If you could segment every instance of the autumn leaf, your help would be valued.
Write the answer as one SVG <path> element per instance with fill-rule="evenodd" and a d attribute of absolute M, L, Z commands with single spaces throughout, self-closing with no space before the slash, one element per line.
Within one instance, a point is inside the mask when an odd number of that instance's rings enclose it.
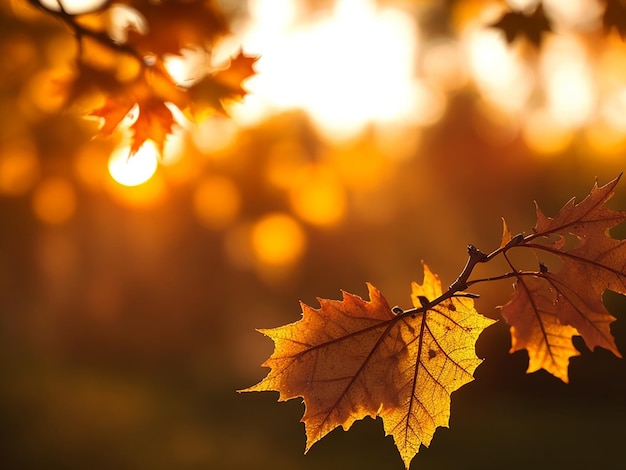
<path fill-rule="evenodd" d="M 607 208 L 621 175 L 602 187 L 595 184 L 588 196 L 578 204 L 573 198 L 552 218 L 547 216 L 537 207 L 537 222 L 532 233 L 512 235 L 504 219 L 500 246 L 488 254 L 469 243 L 467 262 L 456 280 L 443 292 L 439 278 L 424 265 L 424 283 L 412 285 L 412 309 L 391 308 L 377 289 L 368 284 L 370 301 L 345 292 L 341 301 L 319 299 L 320 309 L 302 304 L 302 320 L 275 329 L 261 330 L 275 342 L 274 352 L 264 364 L 271 371 L 259 383 L 243 391 L 279 391 L 279 401 L 302 397 L 305 404 L 304 423 L 307 436 L 306 450 L 339 425 L 347 431 L 357 419 L 381 417 L 386 434 L 391 434 L 407 469 L 422 445 L 429 446 L 437 427 L 448 426 L 451 394 L 473 379 L 473 373 L 481 361 L 475 354 L 475 344 L 482 331 L 493 322 L 476 313 L 472 299 L 477 295 L 465 291 L 476 284 L 516 278 L 515 289 L 511 300 L 500 309 L 511 328 L 512 342 L 511 352 L 526 349 L 529 357 L 528 372 L 544 369 L 567 383 L 569 360 L 580 354 L 571 339 L 579 334 L 589 348 L 603 347 L 620 356 L 609 327 L 615 319 L 604 307 L 602 296 L 607 289 L 626 295 L 626 241 L 613 239 L 608 232 L 626 219 L 626 212 Z M 488 262 L 501 255 L 510 269 L 506 272 L 484 278 L 473 278 L 475 266 Z M 537 256 L 537 271 L 518 269 L 510 251 L 520 249 L 531 250 Z"/>
<path fill-rule="evenodd" d="M 502 220 L 502 234 L 500 248 L 501 249 L 505 247 L 511 242 L 512 238 L 512 236 L 510 230 L 506 221 L 503 217 Z"/>
<path fill-rule="evenodd" d="M 572 342 L 572 337 L 579 334 L 574 327 L 563 324 L 559 318 L 559 305 L 557 301 L 558 295 L 542 277 L 521 277 L 516 284 L 512 299 L 502 307 L 502 315 L 511 327 L 512 346 L 510 352 L 528 349 L 529 361 L 527 374 L 543 369 L 567 383 L 568 379 L 567 371 L 570 358 L 579 355 Z"/>
<path fill-rule="evenodd" d="M 614 27 L 618 32 L 623 40 L 626 35 L 626 6 L 622 0 L 606 0 L 606 8 L 603 17 L 603 25 L 606 32 L 610 32 Z"/>
<path fill-rule="evenodd" d="M 199 110 L 207 106 L 221 114 L 227 114 L 223 105 L 225 101 L 241 99 L 245 96 L 246 91 L 243 87 L 242 83 L 247 79 L 254 75 L 254 65 L 258 58 L 253 56 L 247 56 L 241 50 L 237 55 L 232 58 L 227 66 L 213 73 L 208 75 L 189 88 L 189 99 L 191 111 L 194 115 L 198 114 Z"/>
<path fill-rule="evenodd" d="M 247 93 L 241 84 L 255 73 L 254 66 L 259 57 L 255 56 L 247 56 L 240 50 L 230 61 L 226 67 L 214 73 L 213 76 L 214 80 L 226 87 L 230 90 L 230 96 L 227 98 L 241 98 Z"/>
<path fill-rule="evenodd" d="M 544 12 L 541 3 L 532 14 L 528 15 L 521 12 L 511 11 L 506 13 L 496 22 L 489 26 L 500 30 L 504 32 L 507 42 L 511 43 L 520 37 L 526 37 L 530 42 L 536 46 L 541 44 L 543 34 L 546 32 L 551 32 L 552 28 L 550 22 Z"/>
<path fill-rule="evenodd" d="M 186 87 L 173 78 L 168 67 L 170 58 L 175 57 L 184 61 L 186 51 L 192 50 L 210 57 L 220 37 L 229 33 L 227 22 L 214 1 L 210 0 L 121 0 L 101 7 L 95 15 L 74 15 L 39 5 L 43 9 L 60 20 L 73 31 L 79 46 L 72 80 L 66 94 L 69 104 L 89 95 L 99 99 L 104 98 L 103 104 L 89 112 L 87 116 L 100 118 L 102 124 L 100 134 L 107 136 L 114 132 L 133 108 L 137 108 L 138 117 L 131 126 L 131 155 L 137 152 L 147 139 L 153 140 L 161 151 L 176 122 L 171 106 L 176 107 L 193 120 L 202 112 L 209 111 L 225 114 L 224 102 L 240 99 L 247 93 L 242 83 L 255 73 L 253 66 L 257 59 L 240 51 L 222 67 L 211 67 L 207 61 L 193 71 L 196 75 L 188 81 L 194 85 Z"/>
<path fill-rule="evenodd" d="M 533 234 L 526 237 L 524 247 L 558 256 L 563 264 L 554 271 L 542 262 L 539 273 L 519 274 L 514 295 L 511 301 L 502 307 L 502 315 L 511 326 L 512 352 L 527 348 L 529 356 L 528 373 L 542 368 L 566 382 L 568 378 L 567 368 L 570 358 L 579 354 L 573 346 L 571 339 L 573 335 L 580 335 L 588 348 L 592 350 L 600 346 L 621 357 L 610 331 L 610 324 L 616 319 L 605 309 L 601 295 L 608 289 L 626 295 L 626 242 L 611 238 L 608 231 L 626 219 L 626 211 L 615 211 L 606 207 L 606 202 L 613 196 L 619 177 L 601 187 L 596 184 L 589 195 L 577 205 L 573 198 L 552 218 L 548 217 L 537 207 L 537 222 Z"/>
<path fill-rule="evenodd" d="M 108 71 L 83 62 L 78 62 L 75 66 L 75 79 L 69 84 L 68 91 L 68 95 L 66 101 L 69 103 L 73 103 L 81 97 L 87 95 L 94 90 L 109 94 L 118 94 L 123 90 L 124 86 L 117 78 Z"/>
<path fill-rule="evenodd" d="M 128 114 L 135 104 L 133 100 L 114 98 L 108 98 L 102 106 L 89 112 L 88 116 L 102 118 L 102 125 L 100 129 L 100 134 L 106 136 L 111 135 L 120 123 Z"/>
<path fill-rule="evenodd" d="M 89 116 L 102 118 L 103 122 L 100 133 L 106 136 L 113 132 L 132 108 L 137 104 L 139 117 L 131 127 L 133 134 L 131 142 L 131 154 L 135 153 L 147 139 L 153 140 L 161 152 L 167 138 L 176 123 L 174 116 L 165 103 L 171 103 L 187 113 L 189 117 L 193 117 L 208 109 L 221 114 L 225 114 L 224 101 L 239 99 L 246 95 L 242 82 L 254 74 L 253 66 L 258 58 L 246 55 L 240 51 L 226 66 L 208 75 L 196 84 L 189 88 L 180 87 L 173 83 L 163 68 L 157 65 L 151 70 L 145 72 L 144 78 L 133 86 L 112 90 L 102 106 L 90 112 Z"/>
<path fill-rule="evenodd" d="M 214 42 L 217 37 L 228 34 L 228 27 L 223 16 L 211 0 L 124 0 L 124 3 L 133 8 L 142 15 L 147 25 L 147 31 L 139 32 L 132 28 L 129 29 L 127 43 L 134 47 L 144 55 L 151 54 L 158 56 L 166 54 L 178 54 L 181 49 L 190 46 Z"/>
<path fill-rule="evenodd" d="M 475 355 L 475 344 L 480 333 L 494 321 L 477 314 L 470 298 L 451 296 L 426 309 L 424 303 L 442 296 L 441 282 L 425 265 L 423 285 L 413 283 L 412 297 L 415 309 L 398 314 L 394 313 L 383 296 L 374 286 L 368 285 L 370 300 L 366 301 L 355 295 L 344 293 L 341 301 L 319 299 L 320 308 L 316 309 L 302 303 L 302 320 L 280 327 L 261 331 L 275 342 L 275 351 L 263 365 L 272 369 L 261 382 L 243 391 L 278 391 L 280 401 L 303 397 L 305 405 L 304 421 L 307 438 L 306 450 L 339 425 L 346 431 L 358 419 L 381 416 L 386 434 L 392 436 L 407 469 L 422 444 L 428 446 L 437 427 L 448 426 L 450 410 L 450 394 L 473 379 L 473 372 L 482 361 Z"/>
<path fill-rule="evenodd" d="M 171 132 L 176 122 L 170 109 L 161 101 L 157 99 L 149 99 L 139 104 L 138 116 L 136 120 L 130 128 L 133 132 L 133 137 L 131 147 L 131 155 L 135 154 L 141 147 L 145 141 L 149 139 L 154 141 L 161 154 L 167 137 Z"/>

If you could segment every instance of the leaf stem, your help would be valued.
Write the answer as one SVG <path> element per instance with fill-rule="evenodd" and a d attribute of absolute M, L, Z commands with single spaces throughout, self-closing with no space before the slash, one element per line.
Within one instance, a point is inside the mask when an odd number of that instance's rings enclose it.
<path fill-rule="evenodd" d="M 468 287 L 479 283 L 496 281 L 514 278 L 522 276 L 539 276 L 542 274 L 537 271 L 511 271 L 504 274 L 496 276 L 468 281 L 467 285 Z"/>
<path fill-rule="evenodd" d="M 470 243 L 467 248 L 468 254 L 468 258 L 464 267 L 455 281 L 449 286 L 448 290 L 435 299 L 425 302 L 419 307 L 403 310 L 398 307 L 394 307 L 394 312 L 398 315 L 413 315 L 424 312 L 452 297 L 461 297 L 478 298 L 477 294 L 462 292 L 471 286 L 483 282 L 487 282 L 507 279 L 522 276 L 537 276 L 542 274 L 540 272 L 532 271 L 517 271 L 510 262 L 506 256 L 506 252 L 511 248 L 522 245 L 526 242 L 535 238 L 531 235 L 525 237 L 522 232 L 513 237 L 506 243 L 495 250 L 488 254 L 485 253 Z M 496 276 L 472 280 L 469 279 L 476 265 L 488 262 L 502 253 L 509 263 L 512 271 Z"/>

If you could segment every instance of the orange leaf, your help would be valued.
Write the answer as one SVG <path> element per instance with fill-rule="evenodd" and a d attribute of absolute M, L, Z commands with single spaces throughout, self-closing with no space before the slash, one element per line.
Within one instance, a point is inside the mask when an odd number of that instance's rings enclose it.
<path fill-rule="evenodd" d="M 137 119 L 131 128 L 134 132 L 131 148 L 131 155 L 135 154 L 147 139 L 154 141 L 161 154 L 167 136 L 172 132 L 172 128 L 176 122 L 170 109 L 160 100 L 154 98 L 150 98 L 139 104 L 139 114 Z"/>
<path fill-rule="evenodd" d="M 448 426 L 451 393 L 472 380 L 474 371 L 481 361 L 475 354 L 475 343 L 482 330 L 494 322 L 476 313 L 471 299 L 458 297 L 448 298 L 425 312 L 420 299 L 435 299 L 442 294 L 441 282 L 425 265 L 424 281 L 422 285 L 414 283 L 412 295 L 417 311 L 395 315 L 377 288 L 368 284 L 370 302 L 345 292 L 341 301 L 319 299 L 320 309 L 315 309 L 303 304 L 303 318 L 297 322 L 273 329 L 260 331 L 275 341 L 275 351 L 263 365 L 272 369 L 262 381 L 244 391 L 279 391 L 281 401 L 299 397 L 304 397 L 305 409 L 303 420 L 307 436 L 306 450 L 339 425 L 347 431 L 356 419 L 381 416 L 386 434 L 392 435 L 407 469 L 422 444 L 428 446 L 437 427 Z"/>
<path fill-rule="evenodd" d="M 214 80 L 228 87 L 231 91 L 229 98 L 240 98 L 244 96 L 246 92 L 241 83 L 255 74 L 254 65 L 257 61 L 259 57 L 245 55 L 241 50 L 236 56 L 231 59 L 228 67 L 218 71 L 212 75 Z"/>
<path fill-rule="evenodd" d="M 68 102 L 72 103 L 82 96 L 87 95 L 95 91 L 99 91 L 108 94 L 119 94 L 123 89 L 124 85 L 120 83 L 110 71 L 104 70 L 82 62 L 77 62 L 76 67 L 74 80 L 69 87 Z"/>
<path fill-rule="evenodd" d="M 100 130 L 100 133 L 105 136 L 110 135 L 130 111 L 135 104 L 133 100 L 125 100 L 110 98 L 105 101 L 103 106 L 90 112 L 88 115 L 103 118 L 104 122 Z"/>
<path fill-rule="evenodd" d="M 502 237 L 500 247 L 501 249 L 511 242 L 512 238 L 512 236 L 507 224 L 504 218 L 502 218 L 502 222 L 503 226 L 502 231 Z"/>
<path fill-rule="evenodd" d="M 529 276 L 520 278 L 516 284 L 513 297 L 507 304 L 502 307 L 502 315 L 511 327 L 512 345 L 510 352 L 527 349 L 529 357 L 528 373 L 543 369 L 567 383 L 568 379 L 567 371 L 570 358 L 579 355 L 572 342 L 572 337 L 579 334 L 575 328 L 561 323 L 559 316 L 560 303 L 557 302 L 558 295 L 544 279 Z"/>
<path fill-rule="evenodd" d="M 211 0 L 165 0 L 161 1 L 147 0 L 124 0 L 122 1 L 137 10 L 145 19 L 148 29 L 144 34 L 139 33 L 132 29 L 128 31 L 128 43 L 139 51 L 142 55 L 153 54 L 159 56 L 166 54 L 178 54 L 183 47 L 202 45 L 214 42 L 216 38 L 228 32 L 227 24 L 223 16 Z"/>
<path fill-rule="evenodd" d="M 233 57 L 227 67 L 207 76 L 189 88 L 189 97 L 191 104 L 191 110 L 193 114 L 197 114 L 200 109 L 207 105 L 220 113 L 225 114 L 223 105 L 224 101 L 239 99 L 246 95 L 246 90 L 242 87 L 242 82 L 249 78 L 255 73 L 253 67 L 258 57 L 247 56 L 240 51 L 237 56 Z"/>
<path fill-rule="evenodd" d="M 532 278 L 518 275 L 518 285 L 513 300 L 502 307 L 502 314 L 510 325 L 513 342 L 512 351 L 527 348 L 530 360 L 528 372 L 542 368 L 567 382 L 568 378 L 567 370 L 569 358 L 578 354 L 571 343 L 572 335 L 580 335 L 590 349 L 600 346 L 621 357 L 610 331 L 610 324 L 616 319 L 605 309 L 601 297 L 606 288 L 626 295 L 626 241 L 613 239 L 608 234 L 609 229 L 626 220 L 626 211 L 614 211 L 605 206 L 614 193 L 614 189 L 620 177 L 601 187 L 596 184 L 589 195 L 577 205 L 572 198 L 554 218 L 547 217 L 537 206 L 538 219 L 533 235 L 527 237 L 525 247 L 559 256 L 563 265 L 555 272 L 542 263 L 541 271 Z"/>

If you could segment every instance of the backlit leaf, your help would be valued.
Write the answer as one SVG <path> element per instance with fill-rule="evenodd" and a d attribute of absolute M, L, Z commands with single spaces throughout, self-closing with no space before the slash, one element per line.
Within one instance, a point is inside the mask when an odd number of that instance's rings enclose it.
<path fill-rule="evenodd" d="M 176 122 L 170 109 L 161 101 L 154 99 L 149 99 L 139 104 L 139 114 L 131 129 L 133 132 L 133 138 L 131 146 L 131 154 L 136 153 L 146 140 L 150 139 L 155 142 L 158 149 L 162 152 L 167 137 L 172 131 L 172 129 Z"/>
<path fill-rule="evenodd" d="M 417 310 L 412 313 L 395 314 L 376 287 L 368 286 L 371 301 L 344 292 L 342 301 L 319 299 L 320 308 L 315 309 L 303 304 L 303 318 L 297 322 L 273 329 L 261 331 L 275 342 L 274 354 L 262 365 L 272 368 L 267 376 L 258 384 L 243 391 L 278 391 L 280 401 L 303 396 L 305 406 L 304 421 L 307 437 L 306 450 L 338 425 L 347 431 L 356 419 L 381 416 L 386 434 L 391 435 L 407 468 L 422 444 L 428 446 L 437 427 L 448 426 L 450 410 L 450 394 L 473 379 L 473 372 L 482 361 L 475 355 L 475 343 L 481 332 L 494 321 L 477 314 L 471 298 L 451 297 L 426 310 L 420 304 L 422 298 L 434 299 L 442 294 L 441 282 L 426 266 L 423 285 L 414 283 L 412 297 Z"/>
<path fill-rule="evenodd" d="M 148 30 L 144 32 L 138 32 L 133 29 L 129 29 L 127 42 L 145 55 L 152 54 L 159 56 L 166 54 L 178 54 L 182 48 L 194 45 L 203 45 L 211 43 L 218 37 L 227 33 L 228 29 L 225 20 L 213 1 L 209 0 L 124 0 L 124 3 L 141 13 L 145 20 Z"/>
<path fill-rule="evenodd" d="M 236 56 L 232 58 L 228 66 L 214 73 L 208 75 L 198 82 L 189 88 L 189 97 L 192 114 L 197 114 L 208 107 L 222 114 L 226 114 L 224 107 L 224 101 L 241 99 L 246 93 L 242 83 L 254 74 L 254 64 L 258 59 L 257 57 L 247 56 L 240 51 Z"/>
<path fill-rule="evenodd" d="M 553 269 L 543 263 L 534 277 L 519 276 L 514 299 L 502 308 L 502 315 L 511 326 L 513 345 L 512 350 L 527 349 L 530 359 L 529 372 L 542 368 L 567 382 L 568 378 L 567 369 L 569 358 L 578 354 L 571 344 L 571 335 L 580 335 L 589 349 L 600 346 L 621 357 L 609 328 L 615 319 L 606 309 L 602 301 L 602 294 L 608 289 L 626 295 L 626 242 L 611 238 L 608 231 L 626 219 L 626 211 L 614 211 L 605 205 L 612 196 L 619 177 L 601 187 L 594 186 L 590 194 L 578 204 L 572 199 L 552 218 L 548 217 L 537 207 L 537 222 L 533 235 L 527 237 L 525 245 L 540 253 L 546 252 L 559 257 L 563 265 Z"/>

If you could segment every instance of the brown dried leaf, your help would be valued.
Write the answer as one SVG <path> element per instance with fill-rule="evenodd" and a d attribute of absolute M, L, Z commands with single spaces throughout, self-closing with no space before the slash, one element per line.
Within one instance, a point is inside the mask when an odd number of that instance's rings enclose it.
<path fill-rule="evenodd" d="M 512 299 L 502 307 L 502 315 L 511 327 L 512 346 L 510 352 L 527 349 L 529 357 L 528 373 L 543 369 L 567 383 L 568 379 L 568 366 L 570 358 L 579 355 L 572 342 L 572 336 L 580 334 L 574 327 L 563 324 L 559 317 L 559 310 L 558 295 L 545 280 L 539 277 L 528 277 L 519 277 Z"/>
<path fill-rule="evenodd" d="M 608 289 L 626 295 L 626 241 L 611 238 L 608 231 L 626 219 L 626 211 L 615 211 L 606 207 L 606 202 L 613 196 L 619 177 L 601 187 L 596 184 L 589 195 L 577 205 L 573 198 L 564 206 L 554 218 L 547 217 L 537 206 L 537 223 L 532 236 L 528 237 L 524 247 L 558 256 L 562 262 L 562 267 L 554 270 L 543 264 L 534 279 L 518 275 L 518 285 L 513 300 L 502 308 L 502 314 L 510 325 L 513 342 L 513 350 L 528 349 L 530 359 L 529 372 L 543 368 L 567 383 L 567 359 L 578 354 L 571 344 L 571 335 L 580 335 L 590 349 L 600 346 L 621 357 L 610 331 L 610 324 L 616 319 L 605 309 L 601 295 Z M 568 338 L 567 345 L 562 338 Z"/>

